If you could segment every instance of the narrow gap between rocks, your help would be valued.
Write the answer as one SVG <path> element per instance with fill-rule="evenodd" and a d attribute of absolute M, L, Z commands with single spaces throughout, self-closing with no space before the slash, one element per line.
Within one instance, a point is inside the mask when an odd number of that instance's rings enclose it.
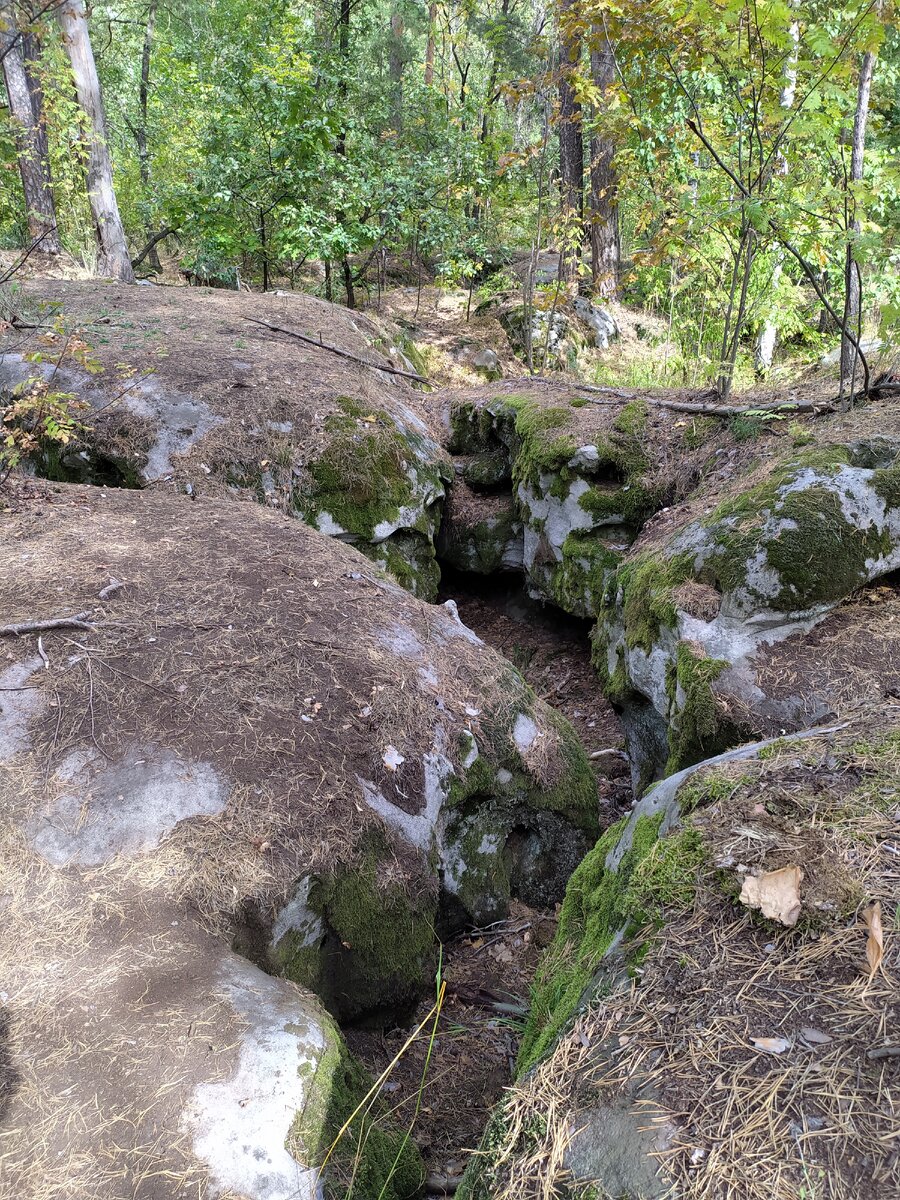
<path fill-rule="evenodd" d="M 430 1026 L 396 1064 L 382 1090 L 401 1127 L 412 1125 L 424 1074 L 425 1084 L 412 1133 L 428 1168 L 430 1196 L 450 1195 L 455 1191 L 469 1158 L 467 1152 L 477 1147 L 491 1111 L 513 1079 L 517 1053 L 529 1007 L 531 986 L 541 955 L 553 939 L 558 914 L 513 900 L 507 918 L 484 928 L 468 930 L 444 943 L 441 970 L 448 987 L 428 1066 Z M 601 829 L 614 822 L 632 802 L 631 778 L 620 721 L 600 687 L 590 659 L 589 623 L 528 598 L 520 573 L 474 576 L 443 567 L 439 602 L 454 599 L 463 622 L 516 666 L 540 698 L 560 711 L 574 726 L 596 771 Z M 434 1004 L 431 993 L 393 1026 L 343 1028 L 349 1047 L 377 1077 L 384 1071 Z"/>

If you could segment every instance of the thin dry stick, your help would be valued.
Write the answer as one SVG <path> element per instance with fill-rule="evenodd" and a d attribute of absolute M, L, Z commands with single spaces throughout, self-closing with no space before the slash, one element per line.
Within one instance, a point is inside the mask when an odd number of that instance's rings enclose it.
<path fill-rule="evenodd" d="M 40 621 L 32 621 L 0 626 L 0 636 L 19 636 L 30 633 L 74 628 L 92 631 L 96 628 L 91 622 L 92 612 L 88 611 L 70 616 Z"/>
<path fill-rule="evenodd" d="M 297 339 L 316 348 L 325 350 L 371 369 L 410 379 L 423 384 L 428 384 L 429 380 L 418 374 L 406 371 L 387 365 L 371 363 L 354 354 L 295 331 L 257 318 L 245 317 L 246 320 L 274 331 L 279 332 Z"/>

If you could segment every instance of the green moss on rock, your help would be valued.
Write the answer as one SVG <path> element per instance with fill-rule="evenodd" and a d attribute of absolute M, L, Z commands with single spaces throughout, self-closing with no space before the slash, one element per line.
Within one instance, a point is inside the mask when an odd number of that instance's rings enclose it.
<path fill-rule="evenodd" d="M 577 615 L 592 616 L 599 611 L 610 582 L 621 559 L 621 554 L 608 548 L 595 534 L 577 530 L 567 536 L 562 548 L 562 561 L 554 568 L 550 579 L 549 590 L 553 599 L 563 610 Z"/>
<path fill-rule="evenodd" d="M 432 601 L 436 598 L 440 582 L 440 570 L 433 541 L 423 534 L 399 531 L 378 544 L 366 543 L 359 544 L 358 548 L 396 579 L 400 585 L 420 599 Z"/>
<path fill-rule="evenodd" d="M 533 991 L 531 1010 L 519 1053 L 518 1070 L 522 1073 L 543 1056 L 575 1013 L 604 956 L 621 930 L 638 927 L 643 917 L 629 907 L 632 900 L 628 890 L 633 872 L 657 841 L 662 818 L 661 814 L 654 818 L 642 817 L 635 823 L 632 841 L 615 872 L 606 867 L 607 856 L 616 847 L 628 824 L 627 816 L 608 829 L 577 869 L 569 882 L 554 943 L 540 965 Z"/>
<path fill-rule="evenodd" d="M 332 1028 L 329 1048 L 320 1060 L 310 1086 L 310 1099 L 295 1120 L 287 1140 L 287 1148 L 299 1160 L 318 1168 L 327 1160 L 323 1181 L 325 1200 L 344 1200 L 351 1194 L 365 1200 L 409 1200 L 418 1195 L 425 1181 L 425 1172 L 421 1157 L 411 1137 L 392 1122 L 386 1105 L 372 1091 L 373 1081 L 364 1068 L 347 1050 L 337 1028 Z"/>
<path fill-rule="evenodd" d="M 677 622 L 677 609 L 673 594 L 676 587 L 692 576 L 695 557 L 687 551 L 673 554 L 662 551 L 645 551 L 619 569 L 617 583 L 622 599 L 622 614 L 626 643 L 629 648 L 640 647 L 649 653 L 657 639 L 661 628 L 674 628 Z"/>
<path fill-rule="evenodd" d="M 319 994 L 327 1005 L 342 1018 L 350 1019 L 379 1008 L 399 1007 L 415 999 L 434 965 L 437 896 L 426 888 L 412 892 L 394 880 L 389 869 L 393 854 L 382 835 L 371 835 L 356 864 L 317 878 L 309 892 L 308 907 L 323 918 L 327 935 L 316 947 L 302 947 L 286 936 L 279 944 L 278 959 L 282 973 Z"/>
<path fill-rule="evenodd" d="M 717 702 L 712 685 L 729 665 L 727 661 L 708 657 L 683 640 L 678 645 L 671 677 L 672 705 L 680 697 L 681 702 L 671 716 L 669 740 L 671 754 L 665 770 L 670 773 L 724 751 L 735 742 L 735 728 L 733 722 L 723 714 Z"/>

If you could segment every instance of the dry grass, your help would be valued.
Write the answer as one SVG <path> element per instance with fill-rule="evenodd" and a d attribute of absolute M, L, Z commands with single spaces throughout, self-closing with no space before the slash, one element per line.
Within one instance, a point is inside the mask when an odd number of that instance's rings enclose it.
<path fill-rule="evenodd" d="M 900 705 L 864 708 L 838 738 L 781 744 L 762 763 L 743 762 L 716 773 L 707 801 L 692 817 L 710 857 L 690 906 L 668 909 L 663 925 L 633 935 L 647 946 L 635 979 L 612 976 L 613 993 L 584 1012 L 546 1060 L 512 1090 L 503 1108 L 503 1144 L 488 1152 L 501 1196 L 549 1199 L 570 1193 L 565 1146 L 592 1111 L 626 1101 L 639 1125 L 660 1136 L 660 1176 L 682 1200 L 888 1200 L 900 1193 L 900 1095 L 897 1091 L 897 1030 L 900 1025 L 900 847 L 896 838 L 900 806 Z M 798 928 L 789 931 L 748 912 L 736 902 L 743 872 L 776 869 L 789 860 L 803 865 L 803 912 Z M 866 962 L 867 930 L 857 914 L 870 901 L 881 902 L 885 929 L 884 961 L 872 976 Z M 770 1054 L 756 1047 L 752 1038 L 784 1038 L 788 1049 Z"/>

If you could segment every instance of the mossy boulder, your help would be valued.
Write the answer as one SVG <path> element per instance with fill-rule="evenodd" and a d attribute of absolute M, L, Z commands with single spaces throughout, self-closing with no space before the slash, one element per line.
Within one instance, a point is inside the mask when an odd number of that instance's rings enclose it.
<path fill-rule="evenodd" d="M 631 750 L 643 783 L 662 769 L 675 770 L 768 729 L 770 720 L 795 728 L 807 722 L 803 693 L 807 681 L 798 677 L 795 701 L 780 693 L 776 704 L 763 668 L 773 647 L 785 642 L 800 651 L 808 634 L 856 590 L 900 567 L 900 496 L 892 489 L 898 446 L 883 439 L 805 448 L 756 472 L 729 496 L 712 500 L 704 490 L 668 536 L 642 539 L 616 572 L 598 623 L 595 660 L 610 690 L 625 710 L 626 725 L 635 713 Z M 646 738 L 648 704 L 655 711 L 656 734 Z M 668 755 L 660 755 L 658 728 L 667 729 Z"/>
<path fill-rule="evenodd" d="M 462 477 L 474 487 L 495 487 L 509 477 L 517 516 L 523 527 L 523 567 L 531 595 L 552 602 L 578 616 L 596 616 L 614 569 L 646 519 L 661 505 L 666 488 L 659 480 L 651 482 L 650 461 L 643 445 L 648 409 L 641 401 L 622 405 L 620 412 L 604 412 L 598 424 L 596 408 L 587 421 L 578 396 L 549 397 L 533 391 L 520 395 L 508 392 L 500 396 L 457 400 L 451 407 L 449 449 L 454 453 L 468 455 Z M 454 538 L 456 523 L 452 506 L 445 517 Z M 464 527 L 464 540 L 471 540 Z"/>
<path fill-rule="evenodd" d="M 90 370 L 67 360 L 57 365 L 52 346 L 35 341 L 34 347 L 10 346 L 0 365 L 0 383 L 9 387 L 37 374 L 51 375 L 87 406 L 80 441 L 50 462 L 35 464 L 39 473 L 64 481 L 177 490 L 190 494 L 253 500 L 304 520 L 324 532 L 354 545 L 387 568 L 414 594 L 433 600 L 439 581 L 433 546 L 450 467 L 427 422 L 414 383 L 380 368 L 410 369 L 409 346 L 370 318 L 301 294 L 255 295 L 183 289 L 123 289 L 99 282 L 34 281 L 23 285 L 29 300 L 47 303 L 91 348 Z M 30 349 L 41 349 L 44 361 L 35 365 L 25 358 Z M 298 340 L 272 326 L 310 337 L 321 346 Z"/>
<path fill-rule="evenodd" d="M 597 829 L 597 782 L 572 729 L 536 697 L 518 673 L 460 622 L 454 604 L 428 605 L 413 598 L 353 548 L 258 506 L 120 490 L 85 489 L 32 481 L 4 518 L 3 611 L 13 619 L 59 615 L 58 564 L 65 562 L 75 611 L 98 611 L 89 640 L 97 659 L 63 655 L 48 632 L 44 640 L 54 669 L 36 677 L 35 646 L 20 642 L 23 678 L 43 699 L 26 731 L 51 785 L 50 800 L 28 789 L 25 834 L 36 851 L 61 865 L 103 862 L 109 846 L 153 850 L 165 892 L 195 906 L 253 960 L 315 990 L 341 1017 L 382 1014 L 415 1000 L 431 979 L 439 931 L 453 930 L 487 912 L 502 914 L 513 895 L 553 903 Z M 101 609 L 97 597 L 113 575 L 120 585 Z M 55 733 L 58 714 L 67 714 L 64 735 Z"/>
<path fill-rule="evenodd" d="M 437 556 L 444 562 L 461 571 L 490 575 L 503 571 L 520 571 L 523 567 L 523 528 L 511 496 L 502 494 L 485 495 L 474 491 L 459 479 L 453 486 L 445 504 L 442 522 L 436 544 Z"/>
<path fill-rule="evenodd" d="M 598 842 L 571 878 L 555 939 L 539 968 L 514 1085 L 496 1111 L 460 1190 L 467 1200 L 487 1200 L 523 1187 L 571 1197 L 612 1195 L 647 1200 L 717 1188 L 727 1179 L 737 1194 L 801 1195 L 812 1169 L 804 1130 L 816 1131 L 817 1161 L 836 1190 L 888 1200 L 900 1184 L 900 1169 L 882 1135 L 893 1128 L 893 1113 L 879 1102 L 891 1072 L 892 1038 L 883 1023 L 884 1004 L 892 1005 L 900 948 L 884 933 L 884 960 L 867 940 L 875 916 L 887 930 L 900 910 L 900 894 L 892 852 L 898 808 L 896 781 L 900 758 L 900 719 L 896 705 L 867 705 L 850 721 L 746 746 L 683 770 L 658 784 Z M 794 908 L 760 912 L 745 881 L 782 878 L 796 892 Z M 760 1102 L 775 1089 L 779 1099 L 769 1120 L 759 1122 Z M 866 1115 L 861 1125 L 844 1121 L 848 1103 Z M 840 1090 L 821 1089 L 822 1074 L 843 1080 Z M 870 989 L 880 998 L 857 1008 L 855 998 Z M 721 1139 L 723 1111 L 732 1114 L 728 1138 Z M 866 1156 L 865 1182 L 860 1184 L 856 1156 Z"/>

